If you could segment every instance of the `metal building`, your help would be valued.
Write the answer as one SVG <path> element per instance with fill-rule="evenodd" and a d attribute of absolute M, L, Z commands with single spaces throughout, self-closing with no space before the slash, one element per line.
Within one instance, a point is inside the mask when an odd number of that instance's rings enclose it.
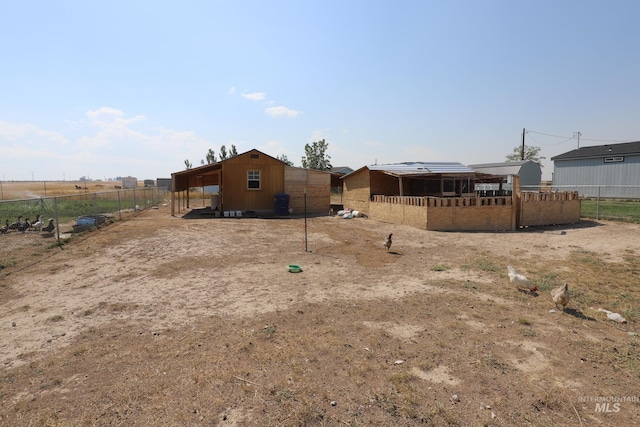
<path fill-rule="evenodd" d="M 634 142 L 582 147 L 550 158 L 554 162 L 553 189 L 565 191 L 578 191 L 581 196 L 596 197 L 631 197 L 635 198 L 640 196 L 640 141 Z"/>
<path fill-rule="evenodd" d="M 169 191 L 171 191 L 172 181 L 172 179 L 170 178 L 158 178 L 156 179 L 157 187 L 160 188 L 165 188 Z"/>
<path fill-rule="evenodd" d="M 137 188 L 137 178 L 129 176 L 127 177 L 123 177 L 121 178 L 122 186 L 123 189 L 132 189 Z"/>
<path fill-rule="evenodd" d="M 513 176 L 518 175 L 520 178 L 520 187 L 525 191 L 540 191 L 541 179 L 542 174 L 540 165 L 532 160 L 527 160 L 523 161 L 516 161 L 500 163 L 493 163 L 469 165 L 469 167 L 479 173 L 506 177 L 506 184 L 502 185 L 505 190 L 511 190 Z M 476 188 L 476 190 L 495 190 L 496 184 L 480 184 L 480 186 L 493 186 L 490 188 Z"/>

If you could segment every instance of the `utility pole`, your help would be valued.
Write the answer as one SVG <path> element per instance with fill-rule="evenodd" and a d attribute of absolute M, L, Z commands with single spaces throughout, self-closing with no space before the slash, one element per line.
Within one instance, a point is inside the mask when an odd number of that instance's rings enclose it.
<path fill-rule="evenodd" d="M 582 132 L 578 131 L 573 133 L 574 137 L 577 137 L 577 147 L 579 150 L 580 146 L 580 139 L 581 133 Z"/>
<path fill-rule="evenodd" d="M 525 128 L 523 128 L 522 135 L 522 139 L 521 156 L 521 160 L 525 160 L 525 132 L 526 134 Z"/>

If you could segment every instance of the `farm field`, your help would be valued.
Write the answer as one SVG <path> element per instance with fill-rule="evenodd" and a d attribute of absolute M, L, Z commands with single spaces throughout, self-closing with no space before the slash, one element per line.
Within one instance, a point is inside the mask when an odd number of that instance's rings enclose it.
<path fill-rule="evenodd" d="M 2 200 L 21 199 L 61 196 L 77 195 L 86 192 L 91 192 L 115 190 L 117 186 L 121 186 L 121 181 L 21 181 L 4 181 L 2 184 Z M 139 185 L 141 188 L 141 181 Z"/>
<path fill-rule="evenodd" d="M 585 221 L 569 227 L 532 228 L 514 233 L 438 233 L 360 218 L 315 217 L 308 219 L 306 252 L 304 218 L 283 219 L 172 217 L 167 206 L 160 205 L 131 217 L 73 237 L 59 248 L 37 233 L 12 232 L 0 236 L 0 363 L 0 426 L 184 425 L 259 426 L 420 425 L 485 426 L 621 426 L 640 424 L 640 348 L 637 326 L 640 315 L 638 224 Z M 540 288 L 536 295 L 517 291 L 509 285 L 506 266 L 511 264 Z M 566 281 L 574 297 L 564 312 L 553 312 L 550 290 Z M 598 308 L 608 309 L 627 317 L 627 323 L 612 323 Z M 388 253 L 381 245 L 388 232 L 395 238 Z M 288 264 L 301 265 L 302 273 L 288 273 Z"/>

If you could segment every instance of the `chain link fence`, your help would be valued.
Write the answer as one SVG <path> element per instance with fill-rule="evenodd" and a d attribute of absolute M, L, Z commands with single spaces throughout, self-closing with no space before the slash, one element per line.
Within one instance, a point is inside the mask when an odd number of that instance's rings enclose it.
<path fill-rule="evenodd" d="M 15 232 L 29 232 L 48 233 L 56 237 L 59 244 L 61 235 L 76 232 L 81 232 L 109 221 L 121 220 L 130 215 L 134 215 L 139 211 L 149 208 L 165 200 L 168 192 L 165 187 L 147 187 L 143 188 L 118 190 L 50 197 L 0 201 L 0 227 L 4 229 L 3 234 Z M 51 220 L 54 227 L 52 232 L 46 230 Z M 44 223 L 39 226 L 34 226 L 38 218 Z"/>

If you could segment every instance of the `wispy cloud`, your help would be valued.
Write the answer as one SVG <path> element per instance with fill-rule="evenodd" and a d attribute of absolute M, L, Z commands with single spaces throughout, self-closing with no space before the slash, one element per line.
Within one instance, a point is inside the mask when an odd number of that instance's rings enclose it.
<path fill-rule="evenodd" d="M 114 116 L 119 117 L 124 115 L 123 111 L 108 107 L 104 106 L 96 110 L 90 110 L 86 112 L 86 116 L 92 119 L 98 119 L 99 117 L 110 116 Z"/>
<path fill-rule="evenodd" d="M 145 120 L 145 116 L 139 115 L 127 118 L 123 111 L 109 107 L 101 107 L 100 109 L 87 111 L 86 115 L 89 119 L 92 128 L 90 135 L 86 135 L 79 138 L 77 141 L 78 148 L 88 149 L 112 147 L 127 141 L 131 143 L 136 142 L 148 142 L 149 136 L 130 128 L 131 124 Z M 93 132 L 96 127 L 97 131 Z"/>
<path fill-rule="evenodd" d="M 275 107 L 270 107 L 264 110 L 267 114 L 273 117 L 283 117 L 292 118 L 297 116 L 303 112 L 290 109 L 286 107 L 282 106 L 277 106 Z"/>
<path fill-rule="evenodd" d="M 0 146 L 4 147 L 17 143 L 20 148 L 25 149 L 46 146 L 52 143 L 65 145 L 69 142 L 65 136 L 57 132 L 42 129 L 35 125 L 27 123 L 13 123 L 0 121 Z"/>
<path fill-rule="evenodd" d="M 130 118 L 126 118 L 124 112 L 120 110 L 108 107 L 101 107 L 100 109 L 87 111 L 86 115 L 90 120 L 93 125 L 102 126 L 107 126 L 111 127 L 116 126 L 124 127 L 137 122 L 145 121 L 145 116 L 141 115 L 137 115 Z"/>
<path fill-rule="evenodd" d="M 266 97 L 266 93 L 262 92 L 256 92 L 252 93 L 242 93 L 241 96 L 246 99 L 254 101 L 260 101 L 265 99 Z"/>
<path fill-rule="evenodd" d="M 262 105 L 270 107 L 265 108 L 265 113 L 272 117 L 277 118 L 292 118 L 296 117 L 303 112 L 295 110 L 282 106 L 271 106 L 276 104 L 275 100 L 267 99 L 267 92 L 252 92 L 250 93 L 245 91 L 239 95 L 245 99 L 256 102 L 262 101 Z M 235 93 L 235 88 L 231 87 L 230 93 Z"/>
<path fill-rule="evenodd" d="M 236 88 L 232 86 L 229 90 L 228 93 L 233 95 L 234 93 L 235 95 L 236 89 Z"/>
<path fill-rule="evenodd" d="M 88 110 L 80 120 L 65 121 L 65 134 L 41 128 L 33 124 L 23 123 L 0 122 L 0 149 L 4 163 L 2 173 L 9 179 L 32 179 L 34 172 L 36 179 L 44 179 L 47 172 L 47 179 L 87 176 L 97 178 L 144 174 L 149 177 L 168 176 L 172 172 L 183 168 L 183 159 L 188 158 L 196 165 L 204 157 L 211 143 L 190 130 L 184 131 L 153 127 L 143 124 L 146 119 L 144 115 L 129 116 L 122 110 L 106 106 L 96 109 Z"/>

